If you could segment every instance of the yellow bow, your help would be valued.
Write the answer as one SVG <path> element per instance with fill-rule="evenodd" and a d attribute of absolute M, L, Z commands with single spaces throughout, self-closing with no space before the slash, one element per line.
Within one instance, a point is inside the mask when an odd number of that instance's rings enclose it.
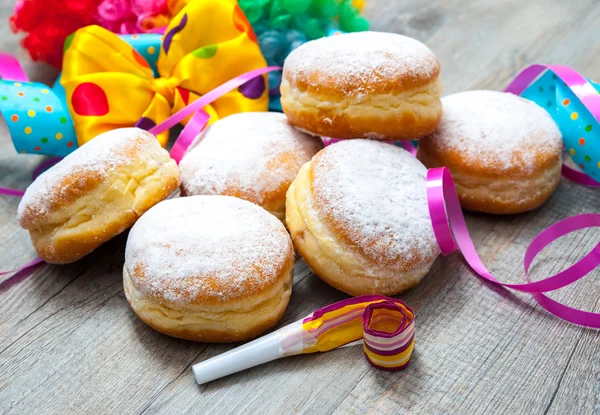
<path fill-rule="evenodd" d="M 126 42 L 113 33 L 98 26 L 89 26 L 78 30 L 70 40 L 65 51 L 61 84 L 65 87 L 68 106 L 73 118 L 79 146 L 103 132 L 117 128 L 138 125 L 147 129 L 162 121 L 197 98 L 225 82 L 248 71 L 267 66 L 251 26 L 235 0 L 194 0 L 185 6 L 172 20 L 167 28 L 159 51 L 149 50 L 149 54 L 160 53 L 157 65 L 159 77 L 155 78 L 146 60 Z M 212 121 L 240 111 L 268 111 L 268 89 L 266 76 L 261 76 L 226 95 L 204 108 L 211 116 Z M 168 132 L 159 135 L 159 140 L 164 147 L 168 139 Z"/>

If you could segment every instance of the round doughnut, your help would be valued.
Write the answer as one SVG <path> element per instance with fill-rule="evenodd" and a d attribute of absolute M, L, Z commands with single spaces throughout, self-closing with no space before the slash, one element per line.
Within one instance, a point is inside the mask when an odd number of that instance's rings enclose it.
<path fill-rule="evenodd" d="M 48 263 L 68 263 L 76 261 L 128 228 L 148 209 L 165 198 L 179 186 L 177 165 L 160 145 L 155 136 L 137 128 L 124 128 L 103 133 L 73 152 L 37 178 L 26 191 L 18 207 L 18 219 L 21 226 L 29 231 L 31 239 L 38 255 Z"/>
<path fill-rule="evenodd" d="M 281 103 L 285 113 L 292 124 L 305 131 L 315 135 L 338 138 L 365 138 L 381 140 L 400 140 L 417 139 L 432 132 L 438 124 L 441 116 L 441 106 L 440 99 L 442 87 L 439 62 L 431 51 L 417 40 L 397 34 L 374 32 L 357 32 L 318 39 L 306 43 L 295 50 L 285 59 L 281 88 Z"/>
<path fill-rule="evenodd" d="M 452 173 L 463 209 L 496 214 L 512 214 L 532 210 L 546 201 L 558 186 L 561 175 L 562 153 L 562 140 L 561 133 L 549 114 L 536 104 L 512 94 L 494 91 L 467 91 L 443 97 L 443 116 L 437 131 L 419 141 L 417 156 L 428 168 L 447 166 Z"/>
<path fill-rule="evenodd" d="M 125 294 L 134 312 L 147 324 L 158 331 L 171 336 L 203 342 L 235 342 L 255 337 L 274 325 L 282 316 L 287 306 L 291 291 L 294 254 L 292 242 L 283 224 L 263 209 L 249 202 L 229 196 L 193 196 L 164 201 L 151 209 L 136 223 L 130 232 L 127 242 L 123 275 Z"/>
<path fill-rule="evenodd" d="M 307 162 L 323 147 L 321 141 L 298 131 L 289 124 L 284 114 L 269 112 L 248 112 L 228 116 L 211 125 L 197 144 L 184 156 L 180 163 L 182 195 L 226 195 L 238 197 L 259 205 L 283 221 L 285 217 L 285 193 L 303 164 Z"/>
<path fill-rule="evenodd" d="M 368 140 L 346 140 L 327 147 L 302 168 L 287 192 L 286 221 L 296 248 L 313 271 L 326 282 L 338 289 L 353 295 L 375 294 L 394 295 L 419 283 L 430 268 L 439 252 L 429 216 L 426 194 L 426 169 L 421 163 L 404 150 L 389 144 Z"/>

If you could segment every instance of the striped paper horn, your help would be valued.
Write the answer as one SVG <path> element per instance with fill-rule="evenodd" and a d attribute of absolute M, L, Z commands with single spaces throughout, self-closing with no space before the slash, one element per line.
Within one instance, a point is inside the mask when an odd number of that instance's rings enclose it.
<path fill-rule="evenodd" d="M 193 370 L 196 381 L 201 384 L 283 357 L 294 355 L 328 351 L 363 338 L 365 356 L 372 365 L 382 370 L 394 371 L 402 369 L 408 365 L 414 348 L 414 313 L 405 303 L 399 300 L 379 295 L 367 295 L 344 300 L 317 310 L 307 317 L 251 342 L 216 357 L 194 365 Z"/>

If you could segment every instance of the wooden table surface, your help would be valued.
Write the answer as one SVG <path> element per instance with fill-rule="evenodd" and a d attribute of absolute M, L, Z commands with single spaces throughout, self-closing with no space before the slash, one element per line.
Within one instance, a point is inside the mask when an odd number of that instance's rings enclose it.
<path fill-rule="evenodd" d="M 569 325 L 543 312 L 530 297 L 498 289 L 474 277 L 458 254 L 438 259 L 420 286 L 398 296 L 416 310 L 416 346 L 412 364 L 398 374 L 379 371 L 366 364 L 360 343 L 326 353 L 287 358 L 199 387 L 194 381 L 190 365 L 231 349 L 235 345 L 209 345 L 174 339 L 155 332 L 139 320 L 129 308 L 122 287 L 122 269 L 126 235 L 121 235 L 77 263 L 65 266 L 40 265 L 30 277 L 0 285 L 0 413 L 166 413 L 262 413 L 269 414 L 296 413 L 557 414 L 600 414 L 600 332 Z M 521 67 L 536 62 L 569 64 L 590 78 L 600 79 L 600 2 L 596 0 L 428 0 L 368 0 L 367 14 L 374 29 L 408 34 L 428 44 L 442 63 L 446 94 L 476 88 L 502 89 Z M 469 214 L 467 220 L 482 259 L 499 278 L 512 282 L 523 281 L 522 258 L 526 246 L 537 233 L 557 220 L 579 213 L 600 211 L 600 192 L 564 181 L 549 202 L 532 213 L 503 217 Z M 292 298 L 280 326 L 302 318 L 313 310 L 347 297 L 318 280 L 300 259 L 296 265 Z M 11 269 L 35 256 L 26 232 L 19 228 L 15 218 L 18 202 L 16 198 L 0 197 L 0 269 Z M 599 230 L 581 231 L 550 246 L 533 265 L 534 279 L 558 272 L 587 253 L 600 239 Z M 16 155 L 4 126 L 0 132 L 0 185 L 25 188 L 40 157 Z M 571 287 L 552 293 L 553 297 L 591 311 L 600 311 L 600 272 L 597 268 L 589 277 Z M 0 48 L 28 61 L 5 23 L 0 29 Z M 25 67 L 33 79 L 50 81 L 55 74 L 50 68 L 28 62 Z M 11 12 L 13 0 L 0 0 L 0 20 L 5 22 Z"/>

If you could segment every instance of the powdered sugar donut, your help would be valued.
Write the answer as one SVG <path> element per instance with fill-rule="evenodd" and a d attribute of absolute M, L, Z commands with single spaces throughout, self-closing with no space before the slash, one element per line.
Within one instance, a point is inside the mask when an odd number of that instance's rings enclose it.
<path fill-rule="evenodd" d="M 323 147 L 321 141 L 298 131 L 291 126 L 283 114 L 268 112 L 234 114 L 214 123 L 203 136 L 201 141 L 185 155 L 180 164 L 182 195 L 230 195 L 250 201 L 261 206 L 281 220 L 285 218 L 285 193 L 303 164 L 307 162 Z"/>
<path fill-rule="evenodd" d="M 346 140 L 327 147 L 302 168 L 287 193 L 286 221 L 297 250 L 316 274 L 334 287 L 353 295 L 360 295 L 373 293 L 392 295 L 416 285 L 429 270 L 439 252 L 429 216 L 426 195 L 426 168 L 405 150 L 388 144 L 366 140 Z"/>
<path fill-rule="evenodd" d="M 67 156 L 57 164 L 42 174 L 30 185 L 20 203 L 18 211 L 18 219 L 22 227 L 28 230 L 39 257 L 50 263 L 67 263 L 75 261 L 88 254 L 102 244 L 128 228 L 148 209 L 165 198 L 179 186 L 179 174 L 177 166 L 153 135 L 137 128 L 124 128 L 103 133 Z"/>
<path fill-rule="evenodd" d="M 316 135 L 340 138 L 365 138 L 383 140 L 400 140 L 417 139 L 433 131 L 439 122 L 441 111 L 440 97 L 442 88 L 439 63 L 433 53 L 419 41 L 399 34 L 372 32 L 359 32 L 323 38 L 306 43 L 292 52 L 285 60 L 281 88 L 281 103 L 284 111 L 291 123 L 301 129 Z"/>
<path fill-rule="evenodd" d="M 126 296 L 135 313 L 147 324 L 165 334 L 191 340 L 210 342 L 231 342 L 251 338 L 271 327 L 280 319 L 286 309 L 291 292 L 294 252 L 292 242 L 281 222 L 261 208 L 247 201 L 227 196 L 192 196 L 164 201 L 148 211 L 133 227 L 128 237 L 123 275 Z"/>
<path fill-rule="evenodd" d="M 562 158 L 562 139 L 560 131 L 548 113 L 536 104 L 512 94 L 494 91 L 469 91 L 451 95 L 443 98 L 443 118 L 437 130 L 419 142 L 417 157 L 428 167 L 448 166 L 453 175 L 462 206 L 470 210 L 499 214 L 519 213 L 536 208 L 550 197 L 560 182 Z"/>

